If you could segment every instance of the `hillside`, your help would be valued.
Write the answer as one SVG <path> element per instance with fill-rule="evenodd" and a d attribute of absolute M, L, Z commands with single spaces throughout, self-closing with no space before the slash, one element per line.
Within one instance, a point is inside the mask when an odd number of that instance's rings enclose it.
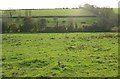
<path fill-rule="evenodd" d="M 31 11 L 31 16 L 94 16 L 94 14 L 89 11 L 88 11 L 84 9 L 37 9 L 33 10 L 28 10 Z M 13 16 L 26 16 L 26 10 L 14 10 Z M 10 10 L 4 10 L 3 12 L 3 16 L 9 16 L 9 15 L 8 11 Z M 114 13 L 118 14 L 118 8 L 113 8 Z"/>
<path fill-rule="evenodd" d="M 87 15 L 91 16 L 94 15 L 92 13 L 86 10 L 82 9 L 43 9 L 39 10 L 29 10 L 31 11 L 31 15 L 34 16 L 87 16 L 85 15 L 89 16 Z M 22 16 L 25 16 L 26 12 L 26 10 L 14 10 L 14 15 L 12 16 L 20 16 L 18 15 Z M 8 16 L 8 12 L 6 12 L 4 11 L 3 15 L 6 16 Z"/>
<path fill-rule="evenodd" d="M 53 10 L 40 10 L 32 11 L 32 15 L 41 16 L 81 16 L 90 15 L 94 15 L 92 13 L 83 9 L 57 9 L 59 10 L 55 9 Z"/>

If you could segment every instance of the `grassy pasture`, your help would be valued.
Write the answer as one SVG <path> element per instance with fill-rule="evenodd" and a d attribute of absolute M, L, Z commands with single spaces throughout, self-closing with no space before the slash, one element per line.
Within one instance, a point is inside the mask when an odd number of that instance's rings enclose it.
<path fill-rule="evenodd" d="M 88 16 L 93 15 L 92 13 L 86 10 L 82 9 L 60 9 L 56 10 L 58 9 L 54 9 L 52 10 L 36 10 L 31 12 L 33 12 L 32 15 L 41 16 L 81 16 L 90 15 Z"/>
<path fill-rule="evenodd" d="M 116 8 L 113 9 L 114 13 L 119 14 L 120 14 L 119 11 L 120 9 Z"/>
<path fill-rule="evenodd" d="M 29 10 L 31 11 L 31 15 L 34 16 L 85 16 L 88 15 L 86 16 L 94 15 L 92 13 L 86 10 L 82 9 L 48 9 L 42 10 L 43 9 L 39 10 Z M 26 16 L 25 13 L 26 10 L 16 10 L 14 15 L 12 16 L 17 16 L 21 15 L 22 16 Z M 8 14 L 3 14 L 3 16 L 8 16 Z"/>
<path fill-rule="evenodd" d="M 117 33 L 41 33 L 37 34 L 3 34 L 3 48 L 2 46 L 3 54 L 2 58 L 3 70 L 3 76 L 10 77 L 38 77 L 42 76 L 57 77 L 113 77 L 118 76 L 118 40 Z"/>
<path fill-rule="evenodd" d="M 89 11 L 88 11 L 84 9 L 42 9 L 38 10 L 29 10 L 31 11 L 31 15 L 34 16 L 94 16 L 94 14 Z M 13 16 L 17 16 L 21 15 L 22 16 L 26 16 L 25 11 L 27 10 L 15 10 L 15 14 L 14 12 Z M 4 9 L 3 14 L 3 16 L 9 16 L 9 14 L 4 12 L 6 12 Z M 118 13 L 118 8 L 113 8 L 113 11 L 116 13 Z"/>

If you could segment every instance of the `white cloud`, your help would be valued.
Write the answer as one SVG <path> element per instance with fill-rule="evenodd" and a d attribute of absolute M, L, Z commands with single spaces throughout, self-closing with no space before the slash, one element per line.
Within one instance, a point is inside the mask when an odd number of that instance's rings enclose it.
<path fill-rule="evenodd" d="M 38 8 L 60 8 L 67 7 L 71 8 L 74 7 L 78 7 L 80 5 L 86 4 L 87 3 L 99 6 L 100 7 L 107 6 L 115 8 L 116 7 L 117 9 L 118 5 L 118 1 L 120 0 L 0 0 L 0 9 L 23 9 Z"/>

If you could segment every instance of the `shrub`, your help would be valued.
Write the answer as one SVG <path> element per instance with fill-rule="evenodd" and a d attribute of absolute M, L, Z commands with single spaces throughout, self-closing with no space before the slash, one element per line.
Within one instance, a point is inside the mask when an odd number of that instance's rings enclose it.
<path fill-rule="evenodd" d="M 16 23 L 11 23 L 9 26 L 10 32 L 14 32 L 12 33 L 17 32 L 18 32 L 18 29 Z"/>
<path fill-rule="evenodd" d="M 39 32 L 44 32 L 46 27 L 47 27 L 47 20 L 45 19 L 39 19 L 37 23 L 37 27 L 39 30 Z"/>
<path fill-rule="evenodd" d="M 116 32 L 120 31 L 120 26 L 116 26 L 112 28 L 111 31 Z"/>

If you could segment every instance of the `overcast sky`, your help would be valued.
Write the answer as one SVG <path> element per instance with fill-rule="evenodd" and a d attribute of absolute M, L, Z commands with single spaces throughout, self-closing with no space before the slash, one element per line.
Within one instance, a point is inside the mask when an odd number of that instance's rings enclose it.
<path fill-rule="evenodd" d="M 34 9 L 43 8 L 61 8 L 66 7 L 71 8 L 75 7 L 73 8 L 80 6 L 78 5 L 83 5 L 87 3 L 101 7 L 107 6 L 108 7 L 114 8 L 118 8 L 118 3 L 120 0 L 0 0 L 0 9 L 31 9 L 36 8 Z"/>

